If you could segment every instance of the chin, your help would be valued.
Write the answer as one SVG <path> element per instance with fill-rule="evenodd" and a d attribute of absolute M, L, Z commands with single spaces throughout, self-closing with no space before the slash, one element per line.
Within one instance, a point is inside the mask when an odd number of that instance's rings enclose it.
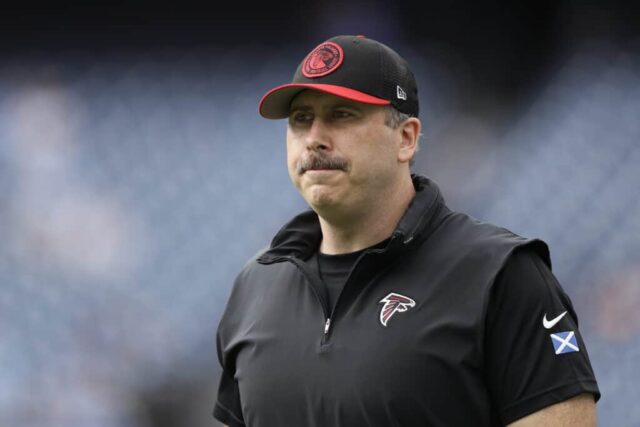
<path fill-rule="evenodd" d="M 320 210 L 332 207 L 338 205 L 340 201 L 340 199 L 336 194 L 335 190 L 331 191 L 325 188 L 313 188 L 308 190 L 307 194 L 304 194 L 304 197 L 308 204 L 315 210 Z"/>

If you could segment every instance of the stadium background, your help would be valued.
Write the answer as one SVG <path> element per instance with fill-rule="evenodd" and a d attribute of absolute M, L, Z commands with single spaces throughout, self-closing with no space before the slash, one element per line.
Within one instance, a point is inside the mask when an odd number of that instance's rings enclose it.
<path fill-rule="evenodd" d="M 412 63 L 419 83 L 424 136 L 414 169 L 438 181 L 450 206 L 524 235 L 543 238 L 550 244 L 554 271 L 574 301 L 603 396 L 598 406 L 599 426 L 640 426 L 640 198 L 640 21 L 634 7 L 617 1 L 445 2 L 332 2 L 271 2 L 249 7 L 245 4 L 163 4 L 155 2 L 64 2 L 2 6 L 0 19 L 0 425 L 15 427 L 57 426 L 141 427 L 218 425 L 210 418 L 219 372 L 215 352 L 214 332 L 234 277 L 247 258 L 266 244 L 282 223 L 305 206 L 285 175 L 284 122 L 262 120 L 256 113 L 258 99 L 267 89 L 288 80 L 301 57 L 319 42 L 335 34 L 364 34 L 393 46 Z"/>

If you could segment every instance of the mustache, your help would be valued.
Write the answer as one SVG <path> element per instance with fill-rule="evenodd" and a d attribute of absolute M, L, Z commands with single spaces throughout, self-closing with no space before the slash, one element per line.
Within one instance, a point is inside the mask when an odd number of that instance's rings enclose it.
<path fill-rule="evenodd" d="M 331 157 L 325 154 L 312 154 L 302 158 L 297 162 L 296 169 L 297 173 L 300 175 L 309 170 L 320 169 L 334 169 L 348 171 L 349 167 L 349 162 L 345 159 L 338 157 Z"/>

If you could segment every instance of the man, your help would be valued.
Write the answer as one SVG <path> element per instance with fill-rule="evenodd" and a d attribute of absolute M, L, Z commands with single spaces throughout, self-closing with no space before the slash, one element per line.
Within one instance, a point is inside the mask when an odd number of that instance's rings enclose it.
<path fill-rule="evenodd" d="M 311 208 L 292 219 L 274 236 L 270 248 L 246 264 L 237 278 L 218 329 L 217 342 L 222 371 L 214 416 L 231 427 L 318 426 L 579 426 L 595 425 L 595 402 L 600 395 L 570 300 L 552 275 L 547 245 L 539 240 L 530 240 L 448 209 L 436 185 L 428 178 L 410 173 L 410 163 L 416 151 L 421 128 L 416 82 L 407 62 L 389 47 L 363 36 L 338 36 L 321 43 L 302 60 L 291 83 L 270 90 L 260 102 L 259 113 L 269 119 L 288 118 L 287 137 L 288 171 L 293 182 Z"/>

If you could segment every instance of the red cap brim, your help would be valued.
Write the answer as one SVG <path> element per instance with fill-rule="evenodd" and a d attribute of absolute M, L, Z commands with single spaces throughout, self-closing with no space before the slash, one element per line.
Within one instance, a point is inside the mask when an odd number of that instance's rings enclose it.
<path fill-rule="evenodd" d="M 289 117 L 290 106 L 291 102 L 295 96 L 305 89 L 311 89 L 337 96 L 354 101 L 368 104 L 379 105 L 390 105 L 390 101 L 375 97 L 359 91 L 341 86 L 326 84 L 290 83 L 272 89 L 263 96 L 259 104 L 259 113 L 264 117 L 270 119 L 281 119 Z"/>

